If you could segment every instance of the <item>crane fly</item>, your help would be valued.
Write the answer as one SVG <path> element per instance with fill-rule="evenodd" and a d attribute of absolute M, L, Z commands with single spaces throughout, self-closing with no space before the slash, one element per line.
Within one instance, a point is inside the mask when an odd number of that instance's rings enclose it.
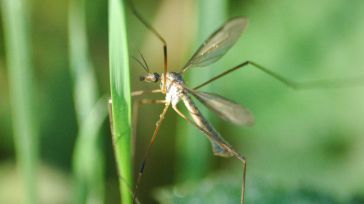
<path fill-rule="evenodd" d="M 252 125 L 254 120 L 250 112 L 240 105 L 219 95 L 196 90 L 207 84 L 207 82 L 193 89 L 187 87 L 183 78 L 183 74 L 191 68 L 198 67 L 205 67 L 215 62 L 225 55 L 230 48 L 234 45 L 241 35 L 247 24 L 247 18 L 243 17 L 236 17 L 227 21 L 204 42 L 186 64 L 181 68 L 179 72 L 168 72 L 168 68 L 164 73 L 151 73 L 147 64 L 141 53 L 142 61 L 136 59 L 142 66 L 147 73 L 139 78 L 142 81 L 152 83 L 159 83 L 160 87 L 152 92 L 156 93 L 159 92 L 165 95 L 164 100 L 150 100 L 144 99 L 140 103 L 159 103 L 164 104 L 164 108 L 158 120 L 150 143 L 147 149 L 138 177 L 135 189 L 136 192 L 141 176 L 144 170 L 145 165 L 149 150 L 154 142 L 161 124 L 164 119 L 168 109 L 171 107 L 177 114 L 197 128 L 210 140 L 214 155 L 225 157 L 230 157 L 234 156 L 242 162 L 243 166 L 243 175 L 241 203 L 244 203 L 245 180 L 246 170 L 246 159 L 242 156 L 229 144 L 203 115 L 192 99 L 194 97 L 211 110 L 223 119 L 230 122 L 241 125 Z M 177 106 L 181 101 L 187 109 L 191 119 L 181 112 Z M 146 91 L 138 91 L 131 94 L 134 96 L 143 95 Z"/>
<path fill-rule="evenodd" d="M 265 73 L 291 88 L 296 89 L 327 88 L 362 85 L 363 76 L 346 80 L 320 80 L 298 83 L 273 72 L 266 68 L 252 61 L 246 61 L 215 76 L 203 83 L 193 88 L 188 88 L 183 78 L 183 74 L 190 69 L 208 66 L 222 58 L 239 39 L 246 27 L 248 21 L 246 17 L 235 17 L 227 21 L 208 38 L 197 50 L 182 68 L 177 72 L 169 72 L 167 60 L 167 44 L 165 40 L 140 14 L 135 8 L 131 0 L 129 1 L 133 14 L 140 20 L 142 24 L 154 34 L 163 43 L 163 50 L 164 62 L 163 73 L 152 73 L 143 55 L 140 52 L 141 60 L 134 58 L 147 73 L 139 80 L 150 83 L 159 83 L 159 88 L 151 91 L 133 91 L 132 96 L 140 96 L 149 93 L 161 93 L 165 95 L 163 100 L 141 99 L 132 107 L 136 110 L 139 104 L 164 104 L 164 108 L 158 120 L 149 144 L 144 155 L 133 192 L 133 201 L 139 203 L 138 199 L 136 199 L 136 193 L 146 165 L 150 150 L 154 143 L 159 130 L 167 112 L 170 107 L 181 117 L 201 131 L 210 140 L 214 155 L 225 157 L 236 157 L 242 164 L 242 178 L 241 203 L 244 204 L 244 200 L 247 160 L 241 155 L 229 144 L 203 115 L 191 98 L 194 97 L 209 109 L 214 112 L 225 121 L 240 125 L 251 125 L 255 122 L 252 114 L 244 107 L 232 101 L 214 93 L 201 92 L 197 90 L 204 86 L 232 72 L 249 65 Z M 177 106 L 180 102 L 184 104 L 192 120 L 181 112 Z M 136 116 L 138 111 L 134 111 L 133 115 Z"/>

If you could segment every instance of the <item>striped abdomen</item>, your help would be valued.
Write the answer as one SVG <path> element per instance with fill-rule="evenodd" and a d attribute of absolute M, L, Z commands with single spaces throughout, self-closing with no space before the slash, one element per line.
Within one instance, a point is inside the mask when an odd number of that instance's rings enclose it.
<path fill-rule="evenodd" d="M 221 136 L 215 129 L 204 117 L 190 97 L 186 94 L 182 94 L 181 98 L 188 110 L 195 123 L 202 129 L 206 132 L 203 132 L 207 135 L 212 145 L 213 150 L 214 154 L 219 156 L 228 157 L 232 156 L 234 155 L 220 144 L 226 144 L 224 145 L 230 146 Z"/>

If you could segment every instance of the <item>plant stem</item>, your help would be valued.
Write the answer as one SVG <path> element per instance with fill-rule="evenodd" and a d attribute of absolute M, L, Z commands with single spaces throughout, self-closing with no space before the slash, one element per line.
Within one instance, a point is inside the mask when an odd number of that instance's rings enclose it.
<path fill-rule="evenodd" d="M 75 191 L 74 203 L 104 203 L 104 181 L 103 177 L 104 173 L 104 165 L 102 152 L 99 143 L 99 132 L 102 127 L 102 125 L 107 116 L 107 102 L 106 98 L 101 98 L 89 112 L 88 116 L 85 117 L 79 129 L 79 133 L 76 141 L 73 159 Z"/>
<path fill-rule="evenodd" d="M 70 0 L 69 5 L 69 15 L 68 19 L 69 33 L 69 53 L 71 74 L 73 79 L 74 93 L 74 100 L 78 123 L 80 131 L 76 140 L 75 150 L 73 158 L 74 188 L 74 203 L 103 203 L 104 197 L 104 164 L 102 152 L 99 142 L 99 133 L 101 125 L 105 118 L 104 113 L 107 109 L 105 104 L 104 111 L 100 106 L 97 110 L 96 99 L 98 94 L 96 80 L 92 64 L 89 58 L 86 30 L 85 9 L 85 0 Z"/>
<path fill-rule="evenodd" d="M 34 101 L 34 96 L 35 88 L 33 82 L 33 72 L 31 64 L 29 33 L 28 23 L 29 15 L 28 4 L 26 0 L 2 0 L 2 11 L 5 39 L 6 44 L 7 62 L 9 78 L 12 109 L 12 118 L 16 155 L 22 178 L 25 190 L 25 200 L 21 203 L 38 204 L 37 177 L 37 169 L 39 134 L 39 126 L 36 115 L 36 111 Z"/>
<path fill-rule="evenodd" d="M 130 192 L 130 188 L 133 184 L 132 179 L 131 141 L 131 105 L 130 84 L 129 59 L 127 41 L 127 35 L 124 10 L 124 2 L 120 0 L 109 0 L 109 55 L 110 77 L 110 84 L 112 105 L 113 138 L 115 153 L 115 155 L 118 168 L 121 200 L 123 204 L 132 204 L 132 196 Z"/>
<path fill-rule="evenodd" d="M 79 125 L 89 113 L 92 108 L 96 102 L 98 93 L 97 89 L 96 80 L 92 64 L 90 61 L 88 53 L 88 48 L 86 31 L 85 8 L 85 0 L 70 0 L 69 5 L 69 16 L 68 20 L 69 34 L 69 52 L 71 73 L 73 78 L 74 88 L 74 96 L 76 107 L 76 112 Z"/>

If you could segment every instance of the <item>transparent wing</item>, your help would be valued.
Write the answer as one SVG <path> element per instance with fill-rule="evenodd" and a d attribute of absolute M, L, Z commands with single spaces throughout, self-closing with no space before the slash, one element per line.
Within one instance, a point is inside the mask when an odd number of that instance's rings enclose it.
<path fill-rule="evenodd" d="M 206 66 L 216 61 L 222 57 L 236 42 L 241 35 L 244 30 L 247 24 L 247 18 L 243 17 L 236 17 L 228 21 L 221 27 L 210 36 L 199 48 L 194 54 L 184 67 L 182 69 L 182 73 L 189 68 L 194 67 L 201 67 Z"/>
<path fill-rule="evenodd" d="M 249 126 L 254 124 L 254 119 L 251 113 L 240 105 L 221 96 L 216 94 L 197 91 L 189 90 L 189 94 L 190 93 L 194 96 L 202 103 L 211 110 L 218 114 L 218 116 L 227 121 L 235 124 L 242 125 L 249 125 Z"/>

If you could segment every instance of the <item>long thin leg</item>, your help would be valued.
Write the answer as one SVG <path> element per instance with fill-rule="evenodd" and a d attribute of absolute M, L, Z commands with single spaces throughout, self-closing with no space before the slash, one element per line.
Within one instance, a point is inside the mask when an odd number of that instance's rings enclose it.
<path fill-rule="evenodd" d="M 111 131 L 112 137 L 113 139 L 114 140 L 113 123 L 112 110 L 112 101 L 110 98 L 108 102 L 109 119 L 109 120 Z M 131 189 L 131 187 L 127 184 L 126 180 L 122 177 L 123 176 L 119 174 L 119 171 L 116 172 L 118 172 L 118 176 L 120 180 L 121 181 L 126 184 L 126 185 L 128 188 L 128 190 L 135 200 L 136 203 L 139 204 L 140 204 L 140 201 L 139 200 L 135 195 Z M 115 141 L 112 142 L 114 143 L 112 144 L 115 144 Z"/>
<path fill-rule="evenodd" d="M 137 123 L 139 112 L 139 108 L 141 105 L 150 104 L 165 104 L 165 100 L 144 99 L 143 99 L 138 99 L 133 102 L 132 113 L 132 152 L 132 157 L 133 159 L 135 154 L 136 148 L 136 135 Z"/>
<path fill-rule="evenodd" d="M 266 68 L 251 61 L 247 61 L 245 62 L 240 64 L 218 75 L 203 83 L 199 85 L 194 88 L 195 90 L 200 88 L 226 75 L 232 72 L 248 65 L 250 65 L 260 70 L 274 78 L 278 80 L 287 86 L 293 89 L 305 89 L 326 88 L 330 88 L 347 87 L 352 86 L 363 85 L 363 79 L 364 77 L 359 77 L 347 79 L 334 79 L 318 80 L 303 82 L 296 82 L 288 79 L 274 72 L 273 72 Z"/>
<path fill-rule="evenodd" d="M 234 150 L 232 146 L 223 142 L 220 142 L 218 143 L 230 152 L 238 159 L 242 162 L 243 167 L 242 178 L 242 185 L 241 200 L 241 204 L 244 204 L 245 188 L 246 174 L 246 170 L 247 160 L 235 150 Z M 176 113 L 188 122 L 196 127 L 201 131 L 206 134 L 209 135 L 209 133 L 204 129 L 199 126 L 182 113 L 177 107 L 178 106 L 172 106 L 172 107 L 176 112 Z"/>
<path fill-rule="evenodd" d="M 159 119 L 156 124 L 156 127 L 153 134 L 150 142 L 148 146 L 144 155 L 138 175 L 135 186 L 133 195 L 134 195 L 133 201 L 136 197 L 136 193 L 142 176 L 145 168 L 147 159 L 148 159 L 149 153 L 150 150 L 155 141 L 156 137 L 162 122 L 164 119 L 168 109 L 170 105 L 169 103 L 165 103 L 165 106 L 161 114 L 160 115 Z"/>
<path fill-rule="evenodd" d="M 133 91 L 131 94 L 132 97 L 139 96 L 150 93 L 159 93 L 163 92 L 159 89 L 154 89 L 156 90 L 147 90 L 147 91 L 145 90 Z"/>
<path fill-rule="evenodd" d="M 161 41 L 163 45 L 164 63 L 164 85 L 161 92 L 166 93 L 166 76 L 168 69 L 167 64 L 168 66 L 167 59 L 167 44 L 165 40 L 159 32 L 148 23 L 136 9 L 134 5 L 132 0 L 129 0 L 130 6 L 133 13 L 141 22 L 144 26 L 148 29 Z"/>

